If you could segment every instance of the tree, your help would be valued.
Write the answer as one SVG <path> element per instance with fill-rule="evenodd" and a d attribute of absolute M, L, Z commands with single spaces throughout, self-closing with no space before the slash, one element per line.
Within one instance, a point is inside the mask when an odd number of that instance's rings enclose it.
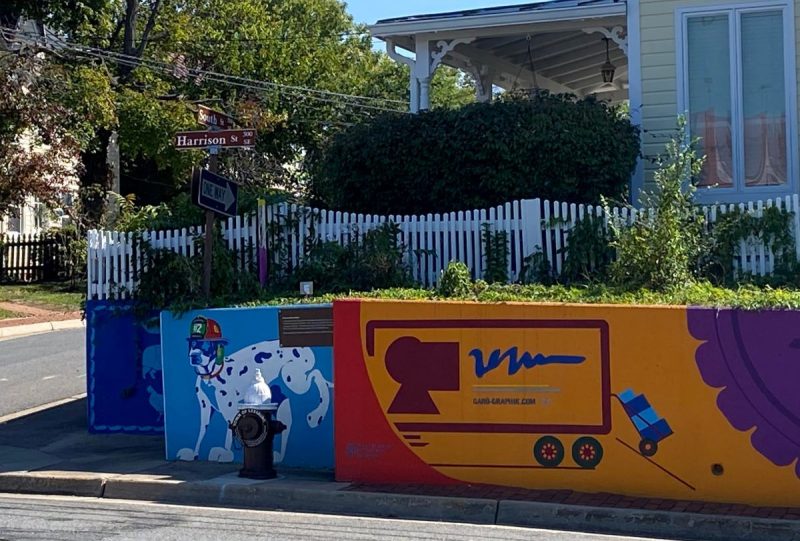
<path fill-rule="evenodd" d="M 10 207 L 22 204 L 28 197 L 34 197 L 47 204 L 55 205 L 74 179 L 81 148 L 86 146 L 96 125 L 107 125 L 113 122 L 112 106 L 106 100 L 109 89 L 104 78 L 98 77 L 95 70 L 80 66 L 68 69 L 45 56 L 28 49 L 19 54 L 6 53 L 0 56 L 0 215 L 6 213 Z"/>
<path fill-rule="evenodd" d="M 95 83 L 103 88 L 97 99 L 111 105 L 111 110 L 82 126 L 79 142 L 84 205 L 99 214 L 109 182 L 106 154 L 111 133 L 119 132 L 123 193 L 135 192 L 142 203 L 157 203 L 185 189 L 191 166 L 202 158 L 201 152 L 176 152 L 171 143 L 174 131 L 196 128 L 194 103 L 201 101 L 230 113 L 244 125 L 257 128 L 259 135 L 255 152 L 229 152 L 222 161 L 223 172 L 258 187 L 281 186 L 302 192 L 303 166 L 285 167 L 300 163 L 337 131 L 391 109 L 404 110 L 408 97 L 408 68 L 396 64 L 384 54 L 373 51 L 364 27 L 354 24 L 343 3 L 336 0 L 36 0 L 12 0 L 11 10 L 44 20 L 69 41 L 97 47 L 123 55 L 116 60 L 100 53 L 91 64 L 86 64 L 86 55 L 61 51 L 61 57 L 50 59 L 69 73 L 81 66 L 95 73 Z M 448 70 L 440 70 L 433 83 L 435 104 L 461 103 L 473 94 L 465 79 Z M 68 109 L 83 101 L 86 85 L 78 85 L 60 96 L 62 106 Z M 198 75 L 196 69 L 277 84 L 252 86 L 243 80 L 227 82 L 210 75 Z M 346 95 L 371 96 L 375 100 L 353 100 Z"/>

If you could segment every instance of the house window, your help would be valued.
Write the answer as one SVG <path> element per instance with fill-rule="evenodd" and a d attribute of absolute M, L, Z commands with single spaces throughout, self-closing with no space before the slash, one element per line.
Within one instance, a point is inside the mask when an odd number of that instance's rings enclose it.
<path fill-rule="evenodd" d="M 700 153 L 706 155 L 706 162 L 698 186 L 711 188 L 708 196 L 718 199 L 740 199 L 781 194 L 791 191 L 794 156 L 791 143 L 795 129 L 792 113 L 794 92 L 791 85 L 794 81 L 793 32 L 787 5 L 783 2 L 728 8 L 702 12 L 694 11 L 683 13 L 681 32 L 683 51 L 681 110 L 686 111 L 691 135 L 700 138 Z"/>

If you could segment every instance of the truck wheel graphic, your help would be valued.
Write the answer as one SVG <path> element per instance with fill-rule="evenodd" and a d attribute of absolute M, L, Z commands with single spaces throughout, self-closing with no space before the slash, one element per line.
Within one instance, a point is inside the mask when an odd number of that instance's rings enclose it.
<path fill-rule="evenodd" d="M 533 448 L 534 456 L 538 463 L 543 466 L 549 468 L 555 468 L 561 463 L 564 457 L 564 446 L 558 439 L 552 436 L 545 436 L 538 439 Z"/>
<path fill-rule="evenodd" d="M 656 441 L 649 439 L 642 439 L 639 444 L 639 449 L 642 455 L 646 457 L 650 457 L 655 455 L 658 449 L 658 444 Z"/>
<path fill-rule="evenodd" d="M 601 462 L 603 455 L 603 449 L 601 445 L 596 439 L 589 437 L 581 437 L 572 445 L 572 453 L 575 463 L 582 468 L 589 469 L 593 469 Z"/>

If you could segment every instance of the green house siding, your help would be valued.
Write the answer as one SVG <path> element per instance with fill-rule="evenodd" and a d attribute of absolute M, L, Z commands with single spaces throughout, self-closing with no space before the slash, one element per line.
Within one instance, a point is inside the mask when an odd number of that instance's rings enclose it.
<path fill-rule="evenodd" d="M 642 92 L 642 103 L 643 149 L 645 156 L 645 189 L 651 188 L 653 167 L 650 159 L 664 152 L 665 143 L 675 129 L 678 106 L 676 43 L 676 11 L 681 8 L 722 6 L 726 7 L 740 3 L 733 0 L 640 0 Z M 800 65 L 800 0 L 795 0 L 795 38 L 798 54 L 797 65 Z"/>

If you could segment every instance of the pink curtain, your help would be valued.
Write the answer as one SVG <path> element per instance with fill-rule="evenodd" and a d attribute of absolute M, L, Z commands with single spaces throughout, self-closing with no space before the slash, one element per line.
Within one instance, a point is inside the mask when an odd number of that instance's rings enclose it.
<path fill-rule="evenodd" d="M 700 145 L 702 151 L 706 156 L 706 161 L 698 185 L 702 187 L 716 186 L 721 187 L 733 187 L 733 159 L 731 122 L 729 116 L 716 116 L 713 109 L 692 115 L 692 133 L 696 136 L 701 138 Z"/>
<path fill-rule="evenodd" d="M 747 187 L 760 186 L 772 186 L 785 184 L 787 180 L 787 165 L 788 161 L 786 139 L 786 119 L 785 115 L 769 117 L 763 114 L 745 119 L 745 183 Z"/>

